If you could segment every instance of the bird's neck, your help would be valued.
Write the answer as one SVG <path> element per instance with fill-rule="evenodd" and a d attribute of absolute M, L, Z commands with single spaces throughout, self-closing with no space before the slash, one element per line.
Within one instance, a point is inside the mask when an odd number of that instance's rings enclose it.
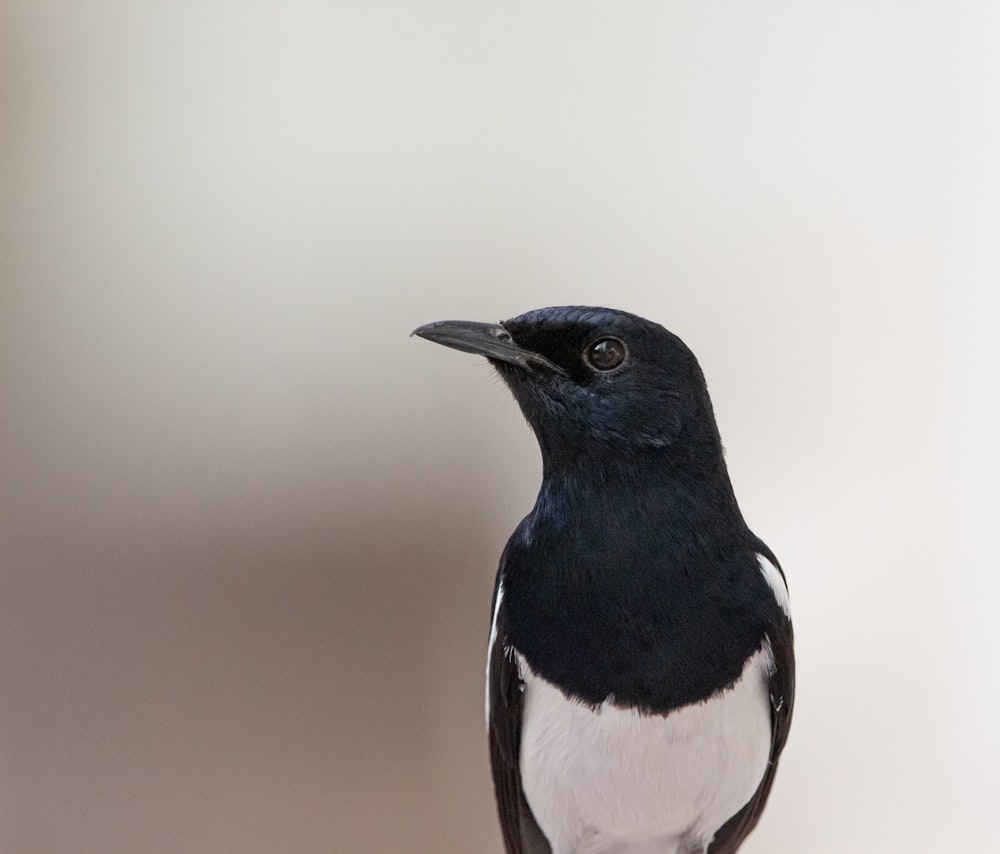
<path fill-rule="evenodd" d="M 718 530 L 745 531 L 746 527 L 738 506 L 720 446 L 717 453 L 701 454 L 694 461 L 690 455 L 679 456 L 674 449 L 658 449 L 619 457 L 596 454 L 572 461 L 543 459 L 543 479 L 534 514 L 562 518 L 567 524 L 607 523 L 618 518 L 626 523 L 630 517 L 648 515 L 654 519 L 672 518 L 685 521 L 691 530 Z"/>
<path fill-rule="evenodd" d="M 562 541 L 565 537 L 585 551 L 601 550 L 612 541 L 628 541 L 635 530 L 671 530 L 675 536 L 662 545 L 676 551 L 678 557 L 706 546 L 706 534 L 712 539 L 711 548 L 727 548 L 721 540 L 742 540 L 748 533 L 721 455 L 717 465 L 700 470 L 675 465 L 654 454 L 625 461 L 593 460 L 577 466 L 547 466 L 529 523 L 530 529 L 540 525 Z"/>

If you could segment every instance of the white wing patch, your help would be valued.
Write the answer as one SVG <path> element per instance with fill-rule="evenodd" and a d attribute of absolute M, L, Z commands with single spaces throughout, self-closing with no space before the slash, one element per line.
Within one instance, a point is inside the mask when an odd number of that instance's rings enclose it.
<path fill-rule="evenodd" d="M 771 588 L 777 603 L 786 616 L 790 618 L 790 600 L 786 584 L 781 573 L 773 563 L 762 555 L 758 555 L 758 559 L 763 576 Z"/>
<path fill-rule="evenodd" d="M 487 728 L 489 728 L 490 720 L 490 670 L 492 651 L 496 641 L 497 635 L 497 620 L 499 611 L 504 593 L 502 578 L 498 583 L 497 592 L 488 644 L 486 668 L 485 706 L 486 722 Z"/>

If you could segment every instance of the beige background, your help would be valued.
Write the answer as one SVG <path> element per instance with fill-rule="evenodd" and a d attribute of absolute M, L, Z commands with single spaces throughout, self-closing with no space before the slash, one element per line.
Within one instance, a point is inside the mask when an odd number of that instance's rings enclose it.
<path fill-rule="evenodd" d="M 997 3 L 449 2 L 32 2 L 0 4 L 0 851 L 16 854 L 171 852 L 499 852 L 482 726 L 482 671 L 493 570 L 507 534 L 530 507 L 539 477 L 538 453 L 510 398 L 482 361 L 406 337 L 415 325 L 440 318 L 498 319 L 549 303 L 606 303 L 656 318 L 688 340 L 706 369 L 744 513 L 786 565 L 798 631 L 800 678 L 796 721 L 768 813 L 745 852 L 998 852 L 1000 785 L 997 484 L 1000 188 L 1000 7 Z"/>

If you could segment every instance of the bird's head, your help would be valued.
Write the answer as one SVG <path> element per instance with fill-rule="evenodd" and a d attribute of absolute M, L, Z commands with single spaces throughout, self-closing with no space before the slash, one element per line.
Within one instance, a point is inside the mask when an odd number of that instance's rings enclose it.
<path fill-rule="evenodd" d="M 692 352 L 679 338 L 656 323 L 622 311 L 603 308 L 570 306 L 538 309 L 497 324 L 456 321 L 442 321 L 421 326 L 412 334 L 463 351 L 484 355 L 493 364 L 514 395 L 539 440 L 546 466 L 598 455 L 603 459 L 670 454 L 713 456 L 721 450 L 704 377 Z"/>

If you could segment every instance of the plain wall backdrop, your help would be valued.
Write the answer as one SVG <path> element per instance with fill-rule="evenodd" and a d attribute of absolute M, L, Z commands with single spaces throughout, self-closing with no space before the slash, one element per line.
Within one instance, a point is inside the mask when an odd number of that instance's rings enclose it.
<path fill-rule="evenodd" d="M 744 515 L 782 560 L 790 582 L 800 673 L 796 718 L 769 808 L 746 854 L 1000 851 L 1000 643 L 997 638 L 1000 318 L 1000 5 L 992 2 L 311 2 L 49 2 L 0 4 L 0 851 L 16 854 L 500 852 L 483 729 L 483 671 L 493 573 L 506 537 L 532 503 L 540 475 L 538 451 L 512 400 L 483 361 L 406 337 L 417 324 L 444 318 L 497 320 L 543 304 L 615 305 L 656 319 L 688 341 L 706 371 Z"/>

